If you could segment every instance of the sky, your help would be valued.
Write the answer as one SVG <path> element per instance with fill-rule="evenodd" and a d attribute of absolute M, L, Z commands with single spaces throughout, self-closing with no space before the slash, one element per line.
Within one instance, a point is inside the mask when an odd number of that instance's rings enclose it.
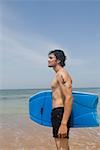
<path fill-rule="evenodd" d="M 100 24 L 100 1 L 92 1 L 87 0 L 78 1 L 74 0 L 68 1 L 69 0 L 59 1 L 55 0 L 49 1 L 42 0 L 38 1 L 30 0 L 22 1 L 24 0 L 1 0 L 0 3 L 0 89 L 14 89 L 43 88 L 50 88 L 51 82 L 55 74 L 52 68 L 48 68 L 48 54 L 50 50 L 57 49 L 63 49 L 67 57 L 66 65 L 65 69 L 68 71 L 72 78 L 74 88 L 81 87 L 100 87 Z"/>

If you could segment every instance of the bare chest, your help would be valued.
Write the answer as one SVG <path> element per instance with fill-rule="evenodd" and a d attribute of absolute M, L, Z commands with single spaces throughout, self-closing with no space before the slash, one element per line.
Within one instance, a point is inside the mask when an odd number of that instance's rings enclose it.
<path fill-rule="evenodd" d="M 56 78 L 54 78 L 51 84 L 51 88 L 54 89 L 56 89 L 58 87 L 58 83 Z"/>

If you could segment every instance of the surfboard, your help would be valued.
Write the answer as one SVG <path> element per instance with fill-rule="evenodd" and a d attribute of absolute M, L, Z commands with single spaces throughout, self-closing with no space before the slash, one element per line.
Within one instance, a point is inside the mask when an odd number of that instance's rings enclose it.
<path fill-rule="evenodd" d="M 99 126 L 97 111 L 98 97 L 97 95 L 90 93 L 86 93 L 73 91 L 72 93 L 73 97 L 73 103 L 70 122 L 70 127 L 74 128 L 83 127 L 95 127 Z M 52 126 L 51 121 L 52 102 L 52 91 L 50 90 L 46 90 L 48 91 L 42 91 L 37 93 L 33 95 L 29 98 L 29 115 L 30 119 L 39 124 L 42 125 L 50 127 Z"/>

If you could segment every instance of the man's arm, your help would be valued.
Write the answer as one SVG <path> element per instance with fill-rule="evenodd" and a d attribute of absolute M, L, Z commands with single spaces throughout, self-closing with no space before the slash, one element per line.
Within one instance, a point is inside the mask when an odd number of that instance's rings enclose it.
<path fill-rule="evenodd" d="M 67 76 L 64 77 L 60 75 L 58 75 L 58 78 L 57 76 L 59 84 L 62 92 L 65 97 L 64 106 L 64 112 L 61 124 L 67 124 L 68 121 L 72 110 L 72 102 L 73 104 L 72 97 L 72 83 L 71 79 L 68 79 L 67 81 Z"/>

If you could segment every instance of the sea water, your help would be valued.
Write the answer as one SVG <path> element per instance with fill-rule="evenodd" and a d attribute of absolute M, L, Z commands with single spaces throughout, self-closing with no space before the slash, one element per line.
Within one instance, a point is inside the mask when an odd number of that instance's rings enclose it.
<path fill-rule="evenodd" d="M 34 94 L 40 91 L 47 90 L 45 89 L 10 89 L 6 90 L 0 90 L 0 114 L 12 114 L 23 113 L 21 114 L 25 113 L 28 113 L 28 105 L 29 97 Z M 98 113 L 100 113 L 100 88 L 74 88 L 73 91 L 78 91 L 85 92 L 94 93 L 98 95 L 99 99 L 98 107 L 97 110 L 98 108 Z"/>

